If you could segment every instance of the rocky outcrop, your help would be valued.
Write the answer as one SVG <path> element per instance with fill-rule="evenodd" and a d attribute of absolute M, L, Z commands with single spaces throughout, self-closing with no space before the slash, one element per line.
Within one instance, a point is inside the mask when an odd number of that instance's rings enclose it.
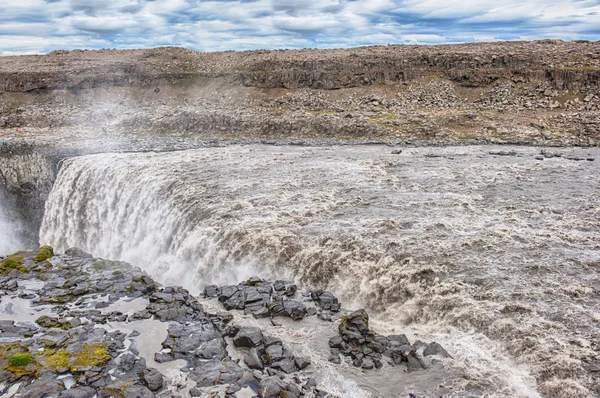
<path fill-rule="evenodd" d="M 229 397 L 242 397 L 249 391 L 254 395 L 271 396 L 274 386 L 297 397 L 317 393 L 314 380 L 300 373 L 310 364 L 310 360 L 292 355 L 284 348 L 282 340 L 264 336 L 259 328 L 237 327 L 221 328 L 224 316 L 205 312 L 203 306 L 184 289 L 176 287 L 161 287 L 142 271 L 126 263 L 97 259 L 77 249 L 69 249 L 70 255 L 53 256 L 52 248 L 45 247 L 36 252 L 19 252 L 0 260 L 0 296 L 4 305 L 18 299 L 29 300 L 33 312 L 40 314 L 33 322 L 23 322 L 22 318 L 30 313 L 1 312 L 0 329 L 3 338 L 0 344 L 0 393 L 5 393 L 16 385 L 16 396 L 39 396 L 50 393 L 54 396 L 120 396 L 169 397 L 178 392 L 184 396 L 200 396 L 221 386 Z M 261 356 L 255 365 L 249 360 L 243 362 L 230 358 L 231 348 L 224 339 L 232 336 L 234 347 L 245 349 L 252 346 Z M 188 392 L 185 383 L 180 384 L 178 377 L 188 378 L 194 387 Z M 166 324 L 167 336 L 161 344 L 161 328 L 155 324 Z M 180 374 L 175 360 L 183 360 L 187 365 Z M 295 373 L 295 381 L 289 381 L 279 375 Z"/>
<path fill-rule="evenodd" d="M 55 255 L 51 247 L 45 246 L 36 251 L 21 251 L 0 260 L 0 297 L 3 304 L 0 322 L 0 395 L 9 392 L 17 397 L 40 396 L 73 397 L 86 396 L 163 397 L 188 396 L 263 397 L 336 397 L 319 388 L 310 359 L 290 348 L 285 340 L 265 332 L 260 327 L 237 324 L 238 311 L 250 308 L 253 313 L 264 306 L 270 316 L 289 316 L 299 323 L 306 316 L 338 313 L 342 308 L 333 293 L 321 291 L 299 291 L 296 285 L 279 281 L 271 282 L 255 277 L 235 286 L 208 286 L 204 292 L 206 299 L 221 303 L 234 312 L 212 313 L 185 289 L 178 287 L 162 287 L 140 269 L 123 262 L 98 259 L 78 249 L 69 249 L 65 255 Z M 373 352 L 391 352 L 392 359 L 402 349 L 395 336 L 381 337 L 370 332 L 361 322 L 369 316 L 362 310 L 346 315 L 340 328 L 341 338 L 330 340 L 331 350 L 345 349 L 352 344 L 362 344 L 362 354 L 371 358 Z M 433 342 L 416 355 L 445 357 L 449 356 L 439 344 Z M 294 317 L 294 311 L 286 312 L 287 303 L 297 303 L 293 309 L 303 308 L 301 317 Z M 374 359 L 377 366 L 369 367 L 369 358 L 360 362 L 365 370 L 385 366 Z M 379 343 L 370 341 L 370 337 L 386 340 L 375 350 L 369 348 Z M 315 305 L 309 312 L 297 297 Z M 360 348 L 354 347 L 350 351 L 354 353 Z M 28 303 L 25 311 L 22 302 Z"/>
<path fill-rule="evenodd" d="M 50 158 L 32 152 L 32 148 L 24 147 L 18 147 L 9 149 L 0 148 L 0 196 L 5 201 L 2 205 L 5 211 L 26 225 L 26 230 L 30 233 L 22 240 L 37 246 L 37 232 L 42 221 L 45 203 L 55 179 L 55 166 Z"/>
<path fill-rule="evenodd" d="M 378 369 L 383 366 L 382 359 L 386 357 L 389 365 L 394 366 L 405 365 L 407 373 L 430 368 L 432 364 L 432 356 L 451 358 L 450 354 L 437 342 L 427 344 L 420 341 L 410 344 L 408 339 L 404 334 L 398 335 L 384 336 L 376 334 L 369 329 L 369 317 L 365 310 L 357 310 L 345 316 L 339 326 L 339 336 L 332 337 L 329 341 L 331 353 L 330 362 L 341 363 L 340 354 L 350 358 L 354 366 L 367 370 Z"/>

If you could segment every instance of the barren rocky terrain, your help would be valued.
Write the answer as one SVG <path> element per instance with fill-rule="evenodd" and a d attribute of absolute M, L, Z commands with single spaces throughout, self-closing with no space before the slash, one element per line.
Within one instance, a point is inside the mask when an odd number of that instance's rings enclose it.
<path fill-rule="evenodd" d="M 303 50 L 201 53 L 179 48 L 162 48 L 143 50 L 60 51 L 38 56 L 0 57 L 0 135 L 14 143 L 23 142 L 46 143 L 58 148 L 73 147 L 96 151 L 98 147 L 132 145 L 134 149 L 147 149 L 197 146 L 208 140 L 230 141 L 259 140 L 308 143 L 333 142 L 380 142 L 398 144 L 442 144 L 505 143 L 590 146 L 600 144 L 600 42 L 567 42 L 546 40 L 531 42 L 476 43 L 457 45 L 421 46 L 396 45 L 338 50 Z"/>

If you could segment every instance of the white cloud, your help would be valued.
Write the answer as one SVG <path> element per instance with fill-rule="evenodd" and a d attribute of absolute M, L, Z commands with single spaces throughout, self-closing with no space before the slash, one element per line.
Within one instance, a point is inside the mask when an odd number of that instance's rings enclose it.
<path fill-rule="evenodd" d="M 600 4 L 593 0 L 440 0 L 223 0 L 61 0 L 49 2 L 42 0 L 20 0 L 0 3 L 0 54 L 43 52 L 59 49 L 115 47 L 122 48 L 174 45 L 205 51 L 240 50 L 264 48 L 333 47 L 396 43 L 431 43 L 507 39 L 529 39 L 549 37 L 600 39 Z"/>

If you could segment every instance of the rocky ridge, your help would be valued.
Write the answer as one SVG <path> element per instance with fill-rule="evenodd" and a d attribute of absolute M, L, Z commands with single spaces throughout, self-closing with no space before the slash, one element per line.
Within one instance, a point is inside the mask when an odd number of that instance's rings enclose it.
<path fill-rule="evenodd" d="M 99 148 L 118 141 L 118 146 L 139 147 L 141 141 L 150 140 L 156 147 L 169 138 L 189 147 L 203 140 L 297 142 L 308 144 L 382 142 L 396 144 L 438 144 L 513 143 L 543 145 L 595 145 L 599 144 L 600 74 L 600 43 L 594 42 L 547 41 L 480 43 L 434 46 L 384 46 L 337 50 L 306 50 L 203 53 L 177 48 L 143 50 L 61 51 L 41 56 L 0 57 L 0 133 L 12 143 L 27 142 L 54 147 Z"/>

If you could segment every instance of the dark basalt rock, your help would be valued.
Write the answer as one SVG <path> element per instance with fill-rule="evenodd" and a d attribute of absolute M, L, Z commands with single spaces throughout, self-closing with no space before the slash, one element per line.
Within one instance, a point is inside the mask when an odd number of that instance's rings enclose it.
<path fill-rule="evenodd" d="M 187 361 L 189 365 L 194 366 L 202 360 L 213 359 L 221 360 L 228 356 L 226 348 L 227 344 L 218 330 L 211 322 L 204 320 L 204 322 L 197 322 L 186 325 L 176 324 L 172 324 L 168 330 L 168 338 L 162 343 L 163 347 L 172 349 L 169 355 L 172 359 L 183 359 Z M 161 360 L 166 359 L 161 357 Z"/>
<path fill-rule="evenodd" d="M 262 344 L 263 340 L 263 336 L 262 332 L 259 328 L 255 327 L 241 327 L 234 337 L 233 342 L 236 347 L 247 347 L 249 348 L 256 347 Z"/>
<path fill-rule="evenodd" d="M 149 312 L 162 322 L 171 321 L 184 322 L 194 320 L 202 320 L 206 318 L 201 304 L 196 299 L 191 296 L 187 290 L 179 287 L 169 287 L 156 292 L 149 296 L 150 303 L 146 309 Z"/>
<path fill-rule="evenodd" d="M 34 381 L 27 386 L 19 390 L 18 396 L 24 398 L 58 397 L 60 393 L 66 390 L 66 389 L 62 381 L 50 379 L 50 375 L 46 375 Z"/>
<path fill-rule="evenodd" d="M 302 370 L 309 366 L 311 363 L 311 362 L 309 358 L 301 357 L 296 357 L 294 360 L 297 368 L 300 370 Z"/>
<path fill-rule="evenodd" d="M 341 306 L 337 298 L 331 292 L 319 290 L 311 291 L 311 297 L 317 306 L 323 310 L 326 310 L 336 312 L 340 310 Z"/>
<path fill-rule="evenodd" d="M 423 354 L 425 356 L 439 355 L 445 358 L 451 358 L 450 354 L 438 343 L 436 342 L 432 342 L 424 349 Z"/>
<path fill-rule="evenodd" d="M 220 293 L 220 290 L 218 286 L 214 285 L 209 285 L 204 288 L 204 292 L 203 293 L 206 298 L 218 297 Z"/>
<path fill-rule="evenodd" d="M 253 277 L 237 285 L 231 285 L 218 287 L 213 285 L 205 287 L 204 292 L 205 297 L 215 297 L 215 294 L 226 310 L 244 310 L 245 315 L 252 315 L 256 318 L 261 318 L 281 316 L 289 317 L 297 321 L 303 319 L 307 314 L 307 310 L 305 305 L 298 301 L 287 299 L 296 295 L 298 288 L 293 284 L 287 285 L 284 281 L 278 280 L 272 283 L 257 277 Z M 312 313 L 315 313 L 313 308 Z"/>
<path fill-rule="evenodd" d="M 261 380 L 258 386 L 258 396 L 261 398 L 276 398 L 283 397 L 288 398 L 299 397 L 304 395 L 299 387 L 294 383 L 287 382 L 276 376 L 270 376 Z"/>
<path fill-rule="evenodd" d="M 259 353 L 257 349 L 258 348 L 251 348 L 248 354 L 244 356 L 244 363 L 251 369 L 261 370 L 264 369 L 264 364 L 260 354 Z"/>
<path fill-rule="evenodd" d="M 97 394 L 95 389 L 90 387 L 80 386 L 75 386 L 68 390 L 61 391 L 58 396 L 60 398 L 93 398 Z"/>
<path fill-rule="evenodd" d="M 365 310 L 360 309 L 345 316 L 339 326 L 339 336 L 334 336 L 329 340 L 329 344 L 331 353 L 330 362 L 338 363 L 340 353 L 351 358 L 354 366 L 368 370 L 381 368 L 383 365 L 381 361 L 383 354 L 391 359 L 390 364 L 394 366 L 405 364 L 408 372 L 420 370 L 428 367 L 422 356 L 438 355 L 442 356 L 449 355 L 438 343 L 427 344 L 417 341 L 412 345 L 404 334 L 385 336 L 377 335 L 369 330 L 369 317 Z"/>
<path fill-rule="evenodd" d="M 202 387 L 213 386 L 219 384 L 237 384 L 244 374 L 244 370 L 235 362 L 229 359 L 223 360 L 213 360 L 203 363 L 202 363 L 189 374 L 190 379 L 197 382 L 197 387 Z"/>

